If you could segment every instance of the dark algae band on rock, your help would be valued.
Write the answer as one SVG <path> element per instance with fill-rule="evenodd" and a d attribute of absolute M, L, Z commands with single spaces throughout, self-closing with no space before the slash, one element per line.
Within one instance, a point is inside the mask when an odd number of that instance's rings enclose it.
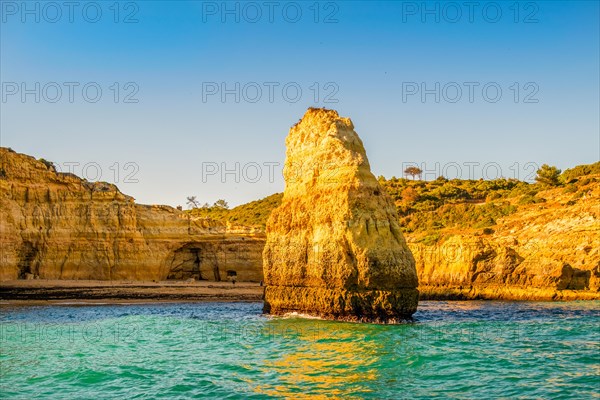
<path fill-rule="evenodd" d="M 369 290 L 359 291 L 355 290 L 300 287 L 270 286 L 265 289 L 265 301 L 263 312 L 271 314 L 282 315 L 295 312 L 317 316 L 329 319 L 364 322 L 395 322 L 408 319 L 415 311 L 419 296 L 419 292 L 415 289 L 391 290 Z"/>
<path fill-rule="evenodd" d="M 274 314 L 295 312 L 335 319 L 386 322 L 410 317 L 417 309 L 418 297 L 415 261 L 400 230 L 394 204 L 371 172 L 363 144 L 358 136 L 350 119 L 340 117 L 336 111 L 310 108 L 300 122 L 292 127 L 286 140 L 287 147 L 284 175 L 286 185 L 281 205 L 272 212 L 266 227 L 267 238 L 263 256 L 263 267 L 266 286 L 264 312 Z"/>

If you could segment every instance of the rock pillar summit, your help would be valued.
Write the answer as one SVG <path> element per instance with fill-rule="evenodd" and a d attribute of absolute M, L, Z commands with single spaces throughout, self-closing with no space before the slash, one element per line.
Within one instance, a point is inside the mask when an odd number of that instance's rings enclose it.
<path fill-rule="evenodd" d="M 278 315 L 295 312 L 333 319 L 372 322 L 392 322 L 410 317 L 416 310 L 418 301 L 417 278 L 414 258 L 407 246 L 397 221 L 395 205 L 371 172 L 363 144 L 349 118 L 340 117 L 336 111 L 310 108 L 299 122 L 291 128 L 286 140 L 287 147 L 284 174 L 286 187 L 281 205 L 272 212 L 266 227 L 267 239 L 263 254 L 263 266 L 265 279 L 264 312 Z"/>

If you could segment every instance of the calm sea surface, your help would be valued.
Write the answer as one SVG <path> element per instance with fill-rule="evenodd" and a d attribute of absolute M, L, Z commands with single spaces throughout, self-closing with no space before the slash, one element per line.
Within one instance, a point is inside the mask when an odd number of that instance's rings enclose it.
<path fill-rule="evenodd" d="M 302 318 L 270 318 L 261 315 L 261 303 L 183 303 L 173 304 L 21 307 L 2 307 L 0 313 L 0 398 L 46 399 L 236 398 L 401 398 L 576 398 L 587 399 L 600 398 L 600 302 L 543 303 L 527 302 L 424 302 L 420 303 L 414 322 L 398 325 L 382 325 L 343 323 Z"/>

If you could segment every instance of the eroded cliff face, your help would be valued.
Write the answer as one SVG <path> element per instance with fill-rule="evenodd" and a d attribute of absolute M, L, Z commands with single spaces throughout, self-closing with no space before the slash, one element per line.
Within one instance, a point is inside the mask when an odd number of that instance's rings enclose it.
<path fill-rule="evenodd" d="M 178 210 L 165 206 L 149 206 L 136 204 L 132 198 L 121 193 L 113 184 L 87 182 L 74 175 L 55 172 L 53 168 L 29 156 L 17 153 L 5 148 L 0 148 L 1 165 L 0 174 L 0 239 L 1 243 L 0 280 L 37 278 L 46 279 L 149 280 L 188 279 L 226 280 L 228 271 L 235 271 L 239 280 L 260 281 L 262 277 L 260 266 L 264 235 L 247 228 L 230 226 L 205 219 L 193 219 Z"/>
<path fill-rule="evenodd" d="M 350 119 L 341 117 L 333 110 L 309 109 L 300 122 L 292 127 L 286 140 L 287 151 L 284 172 L 286 186 L 281 205 L 272 212 L 266 227 L 267 240 L 263 254 L 263 266 L 265 277 L 265 311 L 274 314 L 300 312 L 337 319 L 384 320 L 407 317 L 416 311 L 418 296 L 414 260 L 401 233 L 396 216 L 395 206 L 371 172 L 362 142 L 356 133 Z"/>
<path fill-rule="evenodd" d="M 52 169 L 31 157 L 0 148 L 0 280 L 31 278 L 64 279 L 143 280 L 188 279 L 226 280 L 228 270 L 236 271 L 239 281 L 262 281 L 262 253 L 265 242 L 264 233 L 241 226 L 231 226 L 208 219 L 193 218 L 171 207 L 139 205 L 112 185 L 86 182 L 73 175 L 55 173 Z M 548 189 L 540 194 L 547 202 L 523 207 L 516 213 L 498 220 L 491 234 L 483 235 L 481 229 L 459 230 L 443 237 L 436 245 L 424 245 L 411 235 L 405 236 L 416 261 L 421 299 L 600 299 L 600 175 L 583 177 L 590 182 L 577 197 L 562 188 Z M 332 223 L 326 219 L 314 233 L 316 242 L 311 253 L 311 279 L 314 285 L 329 284 L 331 277 L 321 265 L 332 264 L 328 257 L 345 257 L 343 253 L 325 255 L 320 249 L 330 246 L 324 236 Z M 297 180 L 306 174 L 312 179 L 335 185 L 339 174 L 352 169 L 339 169 L 333 160 L 315 174 L 312 164 L 301 159 L 288 172 L 288 179 Z M 379 216 L 368 223 L 361 219 L 347 223 L 350 241 L 360 237 L 364 246 L 378 245 L 372 232 L 389 230 Z M 281 222 L 292 227 L 306 220 L 311 204 L 306 204 L 294 211 L 302 210 L 301 218 Z M 354 279 L 352 274 L 335 272 L 336 284 Z M 305 246 L 295 250 L 294 256 L 307 256 Z M 377 278 L 362 274 L 361 282 L 376 282 Z M 337 197 L 340 207 L 349 202 L 351 197 Z M 315 301 L 316 306 L 331 297 L 333 292 L 328 297 Z M 294 274 L 289 282 L 301 283 Z M 317 203 L 322 210 L 333 207 Z M 365 232 L 357 231 L 364 224 Z"/>
<path fill-rule="evenodd" d="M 600 190 L 599 177 L 590 177 L 593 183 L 583 196 L 574 202 L 571 195 L 562 195 L 562 189 L 550 189 L 541 194 L 547 201 L 542 204 L 531 205 L 528 209 L 498 220 L 491 234 L 464 232 L 451 236 L 432 246 L 408 242 L 415 257 L 422 297 L 436 299 L 453 298 L 524 299 L 550 300 L 555 299 L 600 299 Z"/>

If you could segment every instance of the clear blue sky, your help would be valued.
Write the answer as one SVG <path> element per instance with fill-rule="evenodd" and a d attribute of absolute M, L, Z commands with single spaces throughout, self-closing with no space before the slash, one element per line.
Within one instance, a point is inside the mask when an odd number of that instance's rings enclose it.
<path fill-rule="evenodd" d="M 12 2 L 3 0 L 1 32 L 1 144 L 17 151 L 52 160 L 66 170 L 68 162 L 80 163 L 73 171 L 94 179 L 100 166 L 103 180 L 117 183 L 121 190 L 143 203 L 184 205 L 186 195 L 196 195 L 202 203 L 224 198 L 233 206 L 283 190 L 281 171 L 285 151 L 284 140 L 288 130 L 310 106 L 333 108 L 352 119 L 366 147 L 374 174 L 400 177 L 407 162 L 416 162 L 432 170 L 428 178 L 444 171 L 448 177 L 456 177 L 458 164 L 462 178 L 499 175 L 531 178 L 533 166 L 548 162 L 562 169 L 600 159 L 599 126 L 599 3 L 595 1 L 556 1 L 518 2 L 518 15 L 513 2 L 483 2 L 472 11 L 460 2 L 427 2 L 425 11 L 421 2 L 318 2 L 276 2 L 271 10 L 261 1 L 228 3 L 191 1 L 154 1 L 120 2 L 116 8 L 113 1 L 81 2 L 72 11 L 59 0 L 60 11 L 44 2 Z M 239 104 L 232 92 L 222 101 L 220 93 L 212 94 L 223 83 L 233 90 L 239 82 Z M 201 176 L 223 166 L 233 171 L 239 162 L 238 181 L 235 173 Z M 421 83 L 434 92 L 421 98 Z M 96 84 L 103 95 L 93 104 Z M 275 179 L 269 181 L 269 165 L 274 165 Z M 498 86 L 503 95 L 494 103 Z M 303 93 L 293 102 L 298 86 Z M 263 176 L 256 180 L 257 164 Z M 57 101 L 56 85 L 63 91 Z M 269 99 L 269 84 L 273 89 L 273 100 Z M 440 101 L 435 101 L 437 81 Z M 74 89 L 71 103 L 68 84 Z M 474 89 L 471 102 L 468 84 Z M 457 100 L 457 85 L 463 92 Z M 258 99 L 256 85 L 263 90 Z"/>

